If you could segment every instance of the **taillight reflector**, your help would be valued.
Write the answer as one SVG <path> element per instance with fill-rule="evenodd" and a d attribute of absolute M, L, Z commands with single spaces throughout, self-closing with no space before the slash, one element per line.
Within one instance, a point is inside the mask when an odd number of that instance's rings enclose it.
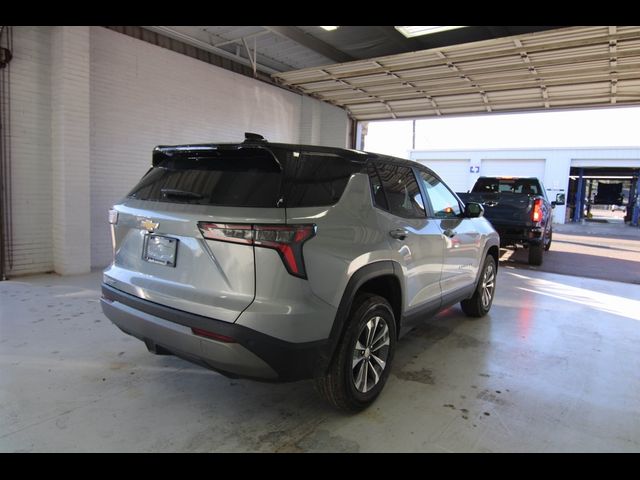
<path fill-rule="evenodd" d="M 205 222 L 199 222 L 198 226 L 205 239 L 251 245 L 277 250 L 288 272 L 296 277 L 307 278 L 302 253 L 302 246 L 304 242 L 315 235 L 315 225 L 262 225 L 228 224 Z"/>
<path fill-rule="evenodd" d="M 215 340 L 228 343 L 237 343 L 236 340 L 230 337 L 213 332 L 208 331 L 203 329 L 196 328 L 192 328 L 192 331 L 195 335 Z"/>

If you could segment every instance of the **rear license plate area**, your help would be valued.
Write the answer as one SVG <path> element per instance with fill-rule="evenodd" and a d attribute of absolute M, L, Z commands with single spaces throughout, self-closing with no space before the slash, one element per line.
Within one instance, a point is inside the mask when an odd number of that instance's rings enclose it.
<path fill-rule="evenodd" d="M 177 239 L 165 236 L 150 234 L 145 237 L 143 249 L 143 259 L 148 262 L 171 267 L 175 267 L 176 263 L 177 247 L 178 241 Z"/>

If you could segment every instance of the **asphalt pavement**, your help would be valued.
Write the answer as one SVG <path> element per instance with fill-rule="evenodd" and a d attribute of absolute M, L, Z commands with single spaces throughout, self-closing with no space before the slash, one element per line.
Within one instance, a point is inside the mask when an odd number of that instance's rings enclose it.
<path fill-rule="evenodd" d="M 502 266 L 607 280 L 636 284 L 640 284 L 640 228 L 623 223 L 622 219 L 613 215 L 609 216 L 596 217 L 591 221 L 580 223 L 558 224 L 553 226 L 553 237 L 551 249 L 545 253 L 542 266 L 528 266 L 528 251 L 523 248 L 501 250 L 501 262 Z"/>

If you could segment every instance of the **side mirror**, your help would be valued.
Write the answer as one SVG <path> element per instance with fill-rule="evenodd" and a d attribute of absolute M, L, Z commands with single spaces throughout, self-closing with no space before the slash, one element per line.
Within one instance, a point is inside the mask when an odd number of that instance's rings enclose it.
<path fill-rule="evenodd" d="M 563 193 L 558 193 L 556 196 L 556 200 L 552 202 L 553 207 L 554 206 L 561 205 L 565 205 L 565 194 Z"/>
<path fill-rule="evenodd" d="M 470 202 L 465 205 L 464 214 L 465 218 L 476 218 L 484 216 L 484 207 L 479 203 L 474 202 Z"/>

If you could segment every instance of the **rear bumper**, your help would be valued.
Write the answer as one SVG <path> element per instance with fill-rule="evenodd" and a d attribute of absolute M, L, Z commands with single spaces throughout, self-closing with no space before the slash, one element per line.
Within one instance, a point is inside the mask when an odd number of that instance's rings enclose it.
<path fill-rule="evenodd" d="M 501 246 L 516 244 L 530 244 L 534 245 L 543 243 L 543 235 L 544 229 L 541 227 L 527 227 L 507 225 L 501 225 L 493 225 L 495 230 L 497 231 L 500 237 Z"/>
<path fill-rule="evenodd" d="M 124 332 L 143 341 L 151 351 L 169 353 L 232 377 L 243 377 L 269 381 L 293 381 L 314 377 L 328 346 L 328 340 L 303 343 L 291 343 L 264 334 L 243 326 L 186 312 L 148 301 L 103 284 L 101 303 L 104 314 Z M 192 328 L 201 329 L 231 338 L 233 342 L 220 341 L 202 337 L 194 334 Z"/>

